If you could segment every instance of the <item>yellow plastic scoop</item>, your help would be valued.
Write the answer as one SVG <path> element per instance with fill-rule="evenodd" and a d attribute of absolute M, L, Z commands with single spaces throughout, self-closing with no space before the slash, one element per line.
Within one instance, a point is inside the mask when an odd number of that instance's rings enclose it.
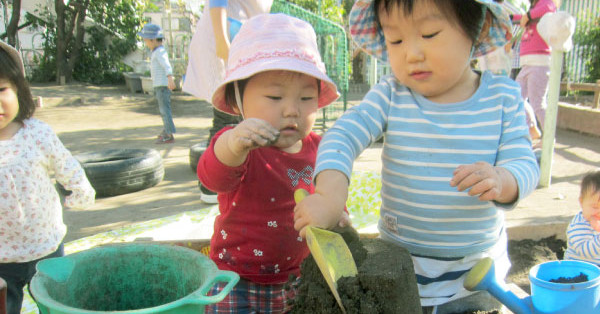
<path fill-rule="evenodd" d="M 356 276 L 358 272 L 352 255 L 348 247 L 340 234 L 326 230 L 308 226 L 306 234 L 306 240 L 310 251 L 334 296 L 343 313 L 346 313 L 337 290 L 337 280 L 342 277 Z M 306 190 L 300 189 L 295 191 L 294 196 L 297 203 L 301 201 L 305 196 L 309 194 Z"/>

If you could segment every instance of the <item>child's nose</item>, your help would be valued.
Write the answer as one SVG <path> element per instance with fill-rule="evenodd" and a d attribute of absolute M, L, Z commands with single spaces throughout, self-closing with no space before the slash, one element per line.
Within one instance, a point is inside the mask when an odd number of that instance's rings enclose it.
<path fill-rule="evenodd" d="M 299 114 L 299 112 L 300 100 L 293 100 L 295 101 L 290 101 L 285 104 L 283 112 L 284 116 L 298 116 Z"/>
<path fill-rule="evenodd" d="M 424 55 L 423 51 L 418 43 L 406 43 L 405 47 L 406 51 L 406 58 L 407 62 L 419 62 L 424 60 Z"/>

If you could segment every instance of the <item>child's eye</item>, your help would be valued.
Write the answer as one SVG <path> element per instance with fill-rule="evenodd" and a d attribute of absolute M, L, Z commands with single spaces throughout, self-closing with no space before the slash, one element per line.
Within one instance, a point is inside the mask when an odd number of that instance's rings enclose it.
<path fill-rule="evenodd" d="M 390 41 L 390 44 L 395 45 L 401 44 L 402 42 L 402 40 L 393 40 L 395 41 Z"/>
<path fill-rule="evenodd" d="M 438 33 L 439 35 L 439 32 L 435 32 L 435 33 L 424 35 L 423 34 L 423 38 L 429 39 L 435 37 Z"/>
<path fill-rule="evenodd" d="M 283 97 L 277 96 L 271 96 L 267 95 L 266 97 L 272 100 L 281 100 L 282 98 Z"/>
<path fill-rule="evenodd" d="M 309 101 L 315 99 L 315 97 L 311 96 L 307 97 L 301 97 L 301 100 L 304 101 Z"/>

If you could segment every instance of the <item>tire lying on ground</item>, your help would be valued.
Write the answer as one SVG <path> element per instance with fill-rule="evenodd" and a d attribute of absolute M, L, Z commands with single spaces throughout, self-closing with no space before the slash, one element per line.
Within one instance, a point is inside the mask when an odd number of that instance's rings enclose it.
<path fill-rule="evenodd" d="M 81 163 L 89 181 L 96 191 L 96 197 L 103 197 L 120 195 L 139 191 L 156 185 L 161 182 L 164 176 L 164 168 L 162 159 L 158 151 L 151 149 L 111 149 L 101 151 L 78 154 L 74 157 Z"/>
<path fill-rule="evenodd" d="M 207 147 L 206 143 L 199 143 L 191 146 L 189 152 L 189 161 L 191 169 L 196 173 L 197 169 L 197 165 L 199 160 L 201 156 L 205 151 Z"/>

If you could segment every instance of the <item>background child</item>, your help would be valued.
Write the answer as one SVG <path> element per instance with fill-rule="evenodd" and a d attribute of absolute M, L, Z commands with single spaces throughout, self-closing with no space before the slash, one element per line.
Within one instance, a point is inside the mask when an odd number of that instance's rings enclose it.
<path fill-rule="evenodd" d="M 218 193 L 220 215 L 216 217 L 210 255 L 219 268 L 237 272 L 242 279 L 225 300 L 216 305 L 207 307 L 207 312 L 248 313 L 284 313 L 287 298 L 293 297 L 294 291 L 286 291 L 284 285 L 292 274 L 298 276 L 301 261 L 309 255 L 306 245 L 293 226 L 294 191 L 300 188 L 312 191 L 312 175 L 320 137 L 312 131 L 318 109 L 332 103 L 338 96 L 335 84 L 327 76 L 318 51 L 315 32 L 307 22 L 282 14 L 261 14 L 245 22 L 231 45 L 226 76 L 214 93 L 212 103 L 217 109 L 230 114 L 240 115 L 244 118 L 237 126 L 224 128 L 216 134 L 198 162 L 197 174 L 202 184 Z M 212 292 L 217 293 L 223 286 L 217 286 Z"/>
<path fill-rule="evenodd" d="M 424 312 L 459 313 L 468 310 L 491 310 L 500 306 L 487 292 L 472 294 L 463 288 L 464 275 L 481 258 L 488 256 L 494 259 L 498 278 L 504 278 L 510 266 L 503 210 L 513 209 L 519 201 L 535 189 L 539 178 L 539 170 L 531 148 L 519 86 L 506 76 L 495 76 L 489 72 L 475 72 L 470 67 L 471 59 L 502 47 L 510 37 L 511 23 L 508 16 L 497 3 L 490 0 L 450 1 L 418 0 L 358 0 L 350 13 L 350 30 L 354 40 L 366 51 L 391 65 L 393 76 L 385 76 L 369 91 L 360 104 L 347 110 L 326 133 L 319 147 L 315 173 L 315 194 L 306 197 L 295 209 L 295 228 L 304 236 L 307 225 L 329 228 L 337 224 L 346 201 L 353 162 L 365 148 L 384 135 L 380 220 L 378 227 L 382 238 L 405 248 L 411 253 Z"/>
<path fill-rule="evenodd" d="M 32 117 L 36 107 L 26 80 L 22 61 L 19 52 L 0 40 L 0 131 L 0 275 L 7 283 L 7 314 L 20 314 L 23 297 L 23 287 L 28 285 L 35 272 L 35 266 L 39 260 L 63 255 L 63 239 L 66 233 L 66 227 L 63 222 L 62 207 L 51 177 L 52 172 L 56 180 L 73 193 L 65 198 L 65 206 L 73 208 L 85 207 L 94 203 L 95 193 L 79 163 L 64 146 L 48 125 Z"/>
<path fill-rule="evenodd" d="M 151 75 L 153 82 L 154 93 L 157 100 L 159 109 L 163 122 L 163 131 L 158 135 L 157 144 L 175 143 L 173 134 L 177 132 L 172 118 L 171 103 L 171 92 L 175 87 L 172 71 L 167 52 L 162 43 L 163 35 L 161 27 L 155 24 L 149 23 L 144 26 L 142 30 L 138 35 L 143 38 L 145 44 L 151 51 Z"/>
<path fill-rule="evenodd" d="M 188 51 L 189 59 L 183 86 L 183 91 L 191 94 L 196 97 L 210 102 L 214 91 L 224 78 L 229 49 L 231 41 L 227 19 L 231 18 L 242 23 L 253 16 L 270 12 L 273 0 L 210 0 L 204 8 L 203 16 L 198 23 L 195 32 L 192 37 Z M 212 126 L 209 131 L 208 144 L 216 132 L 228 125 L 234 125 L 240 122 L 240 117 L 231 115 L 220 111 L 213 107 L 213 115 Z M 206 203 L 217 204 L 217 197 L 215 192 L 209 190 L 204 186 L 200 184 L 201 200 Z"/>
<path fill-rule="evenodd" d="M 527 99 L 533 110 L 535 116 L 527 115 L 527 120 L 530 130 L 530 134 L 533 140 L 539 139 L 541 135 L 540 129 L 543 129 L 545 120 L 545 111 L 547 106 L 546 99 L 548 91 L 548 83 L 550 72 L 550 47 L 539 34 L 537 30 L 537 25 L 540 18 L 548 12 L 555 12 L 560 5 L 560 0 L 530 0 L 531 4 L 530 10 L 524 15 L 516 14 L 511 18 L 515 21 L 520 21 L 520 25 L 525 28 L 521 41 L 519 54 L 521 70 L 517 76 L 516 81 L 521 85 L 521 94 L 523 98 Z"/>
<path fill-rule="evenodd" d="M 582 180 L 579 201 L 582 210 L 575 215 L 567 229 L 567 248 L 564 258 L 567 259 L 587 261 L 596 264 L 600 266 L 600 170 L 596 170 L 585 175 Z"/>

